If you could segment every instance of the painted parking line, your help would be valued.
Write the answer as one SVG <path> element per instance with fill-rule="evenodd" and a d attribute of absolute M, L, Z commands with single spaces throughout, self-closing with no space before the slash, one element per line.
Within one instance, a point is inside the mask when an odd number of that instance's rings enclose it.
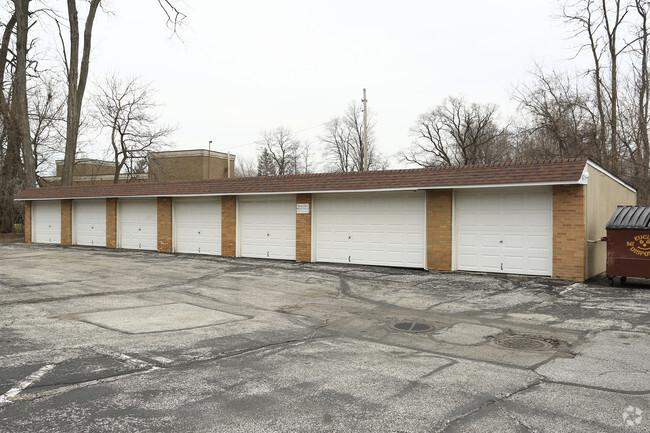
<path fill-rule="evenodd" d="M 12 388 L 1 396 L 0 397 L 0 405 L 4 404 L 11 403 L 13 398 L 14 398 L 23 390 L 39 380 L 47 373 L 53 369 L 56 364 L 49 364 L 42 367 L 37 371 L 28 376 L 18 383 L 16 387 Z"/>

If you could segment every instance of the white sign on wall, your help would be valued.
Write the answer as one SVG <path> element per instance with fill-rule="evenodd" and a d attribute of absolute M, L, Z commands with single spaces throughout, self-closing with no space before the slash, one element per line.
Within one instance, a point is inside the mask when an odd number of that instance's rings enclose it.
<path fill-rule="evenodd" d="M 297 206 L 297 214 L 309 214 L 310 210 L 310 206 L 309 203 L 298 203 Z"/>

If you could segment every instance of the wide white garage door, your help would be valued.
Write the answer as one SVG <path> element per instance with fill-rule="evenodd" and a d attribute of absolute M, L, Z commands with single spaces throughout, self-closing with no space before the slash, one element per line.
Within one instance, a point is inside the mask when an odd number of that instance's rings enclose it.
<path fill-rule="evenodd" d="M 119 216 L 120 230 L 120 247 L 127 249 L 157 250 L 157 203 L 156 199 L 134 199 L 132 200 L 120 200 L 119 204 L 120 210 Z"/>
<path fill-rule="evenodd" d="M 323 194 L 316 197 L 314 206 L 316 233 L 316 261 L 421 268 L 425 268 L 425 226 L 426 222 L 425 195 L 421 192 L 402 192 L 396 193 L 352 194 Z"/>
<path fill-rule="evenodd" d="M 295 260 L 296 246 L 296 199 L 293 195 L 288 197 L 272 198 L 243 198 L 239 199 L 240 244 L 240 255 L 246 257 L 269 258 Z"/>
<path fill-rule="evenodd" d="M 61 203 L 58 199 L 53 201 L 32 201 L 32 234 L 33 242 L 38 243 L 44 243 L 59 244 L 61 241 Z"/>
<path fill-rule="evenodd" d="M 74 242 L 76 245 L 97 246 L 106 246 L 106 199 L 100 200 L 75 200 L 73 210 L 73 230 Z"/>
<path fill-rule="evenodd" d="M 221 255 L 221 198 L 198 198 L 196 199 L 174 199 L 174 219 L 175 252 Z"/>
<path fill-rule="evenodd" d="M 550 187 L 501 190 L 457 190 L 456 198 L 457 269 L 461 270 L 540 275 L 552 275 L 552 191 Z"/>

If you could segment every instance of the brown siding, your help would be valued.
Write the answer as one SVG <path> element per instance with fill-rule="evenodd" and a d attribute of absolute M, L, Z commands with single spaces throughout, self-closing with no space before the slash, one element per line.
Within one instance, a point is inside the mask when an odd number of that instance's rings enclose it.
<path fill-rule="evenodd" d="M 72 200 L 68 199 L 63 199 L 65 200 L 61 200 L 61 245 L 72 245 Z"/>
<path fill-rule="evenodd" d="M 309 214 L 296 214 L 296 261 L 301 262 L 311 262 L 311 227 L 312 205 L 312 194 L 297 194 L 296 199 L 297 204 L 309 204 Z"/>
<path fill-rule="evenodd" d="M 222 201 L 222 256 L 227 257 L 236 257 L 236 196 L 223 196 Z"/>
<path fill-rule="evenodd" d="M 553 186 L 553 277 L 581 281 L 585 279 L 586 221 L 585 210 L 586 212 L 585 185 Z"/>
<path fill-rule="evenodd" d="M 427 215 L 426 221 L 427 227 L 427 268 L 430 270 L 450 271 L 452 266 L 452 190 L 432 190 L 427 192 L 427 205 L 426 203 Z"/>
<path fill-rule="evenodd" d="M 106 248 L 117 248 L 117 198 L 106 198 Z"/>
<path fill-rule="evenodd" d="M 24 234 L 26 243 L 32 243 L 32 201 L 25 201 L 24 218 Z"/>
<path fill-rule="evenodd" d="M 172 253 L 172 197 L 157 197 L 157 242 L 158 251 Z"/>

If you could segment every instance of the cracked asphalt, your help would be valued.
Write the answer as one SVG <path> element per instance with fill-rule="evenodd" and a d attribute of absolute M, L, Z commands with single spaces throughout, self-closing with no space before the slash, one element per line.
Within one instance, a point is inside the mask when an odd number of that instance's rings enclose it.
<path fill-rule="evenodd" d="M 650 424 L 650 280 L 628 279 L 626 286 L 609 287 L 604 278 L 585 283 L 526 277 L 430 272 L 412 270 L 183 255 L 13 244 L 0 246 L 0 432 L 239 432 L 330 431 L 417 432 L 649 432 Z M 431 325 L 430 332 L 407 333 L 391 326 L 399 322 Z"/>

